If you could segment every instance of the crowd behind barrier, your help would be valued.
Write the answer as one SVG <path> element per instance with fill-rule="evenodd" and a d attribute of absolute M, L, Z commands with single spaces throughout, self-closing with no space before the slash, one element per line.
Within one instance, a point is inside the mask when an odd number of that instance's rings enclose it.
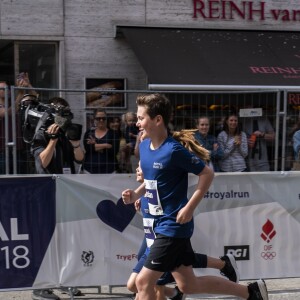
<path fill-rule="evenodd" d="M 280 120 L 280 114 L 273 96 L 265 101 L 261 94 L 251 94 L 251 98 L 247 101 L 248 93 L 243 94 L 244 98 L 229 101 L 238 105 L 209 105 L 209 95 L 203 100 L 200 91 L 198 96 L 194 94 L 190 95 L 186 94 L 182 96 L 175 94 L 167 93 L 168 97 L 174 102 L 174 113 L 170 124 L 170 131 L 185 129 L 195 129 L 195 134 L 204 135 L 200 131 L 198 121 L 201 116 L 209 117 L 209 130 L 207 134 L 217 139 L 223 128 L 225 118 L 232 113 L 238 115 L 238 127 L 246 134 L 248 152 L 245 158 L 246 166 L 245 171 L 261 171 L 292 170 L 293 162 L 298 160 L 298 152 L 294 152 L 293 145 L 297 144 L 297 135 L 293 136 L 299 128 L 299 120 L 298 111 L 289 111 L 289 106 L 285 109 L 290 113 Z M 30 144 L 24 142 L 24 111 L 20 111 L 20 99 L 25 92 L 30 94 L 39 95 L 39 101 L 47 104 L 48 98 L 43 98 L 43 94 L 47 89 L 32 88 L 31 85 L 20 90 L 20 87 L 11 87 L 11 91 L 2 84 L 0 90 L 1 95 L 0 99 L 1 128 L 0 137 L 1 141 L 0 156 L 1 167 L 0 174 L 35 174 L 34 160 L 30 148 Z M 105 171 L 97 169 L 97 173 L 108 173 L 112 172 L 123 173 L 134 172 L 138 160 L 132 149 L 134 142 L 128 143 L 128 134 L 133 134 L 131 139 L 136 136 L 136 132 L 130 133 L 126 127 L 126 116 L 128 112 L 126 109 L 121 110 L 115 106 L 102 108 L 106 115 L 105 125 L 111 134 L 111 141 L 114 145 L 111 150 L 105 149 L 97 151 L 98 158 L 87 155 L 84 164 L 79 168 L 80 172 L 90 172 L 90 167 L 83 167 L 92 164 L 101 157 L 105 157 L 109 168 Z M 78 121 L 83 127 L 84 131 L 81 138 L 81 144 L 85 149 L 86 154 L 88 153 L 87 140 L 88 131 L 96 130 L 98 125 L 94 115 L 98 107 L 96 106 L 79 109 L 73 106 L 70 101 L 71 109 L 75 116 L 85 116 Z M 84 95 L 86 91 L 65 91 L 64 95 L 67 100 L 70 95 Z M 221 171 L 219 163 L 224 161 L 224 156 L 211 164 L 216 172 Z M 240 109 L 248 109 L 253 108 L 251 117 L 242 116 Z M 203 145 L 207 144 L 206 136 L 202 136 L 199 140 Z M 228 103 L 228 94 L 218 95 L 225 98 L 224 103 Z M 242 91 L 237 94 L 232 97 L 241 97 Z M 215 95 L 212 95 L 210 104 L 214 102 Z M 96 143 L 104 143 L 101 137 Z M 258 112 L 259 108 L 263 112 L 261 117 Z M 137 92 L 133 92 L 133 102 Z M 262 97 L 257 105 L 256 95 L 258 99 Z M 105 95 L 108 100 L 110 92 Z M 13 108 L 10 110 L 6 109 L 7 106 Z M 60 94 L 58 90 L 52 93 Z M 131 143 L 131 150 L 127 149 Z M 112 155 L 112 160 L 107 158 Z M 12 100 L 11 94 L 16 100 Z M 274 104 L 270 109 L 270 103 Z"/>

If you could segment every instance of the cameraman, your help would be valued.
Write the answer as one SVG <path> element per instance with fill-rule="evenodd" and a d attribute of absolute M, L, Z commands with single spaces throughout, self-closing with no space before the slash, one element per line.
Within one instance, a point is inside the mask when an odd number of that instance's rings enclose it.
<path fill-rule="evenodd" d="M 76 174 L 75 163 L 82 164 L 84 157 L 84 153 L 80 145 L 80 138 L 77 140 L 72 140 L 68 138 L 66 133 L 60 128 L 58 124 L 54 122 L 46 129 L 41 127 L 36 133 L 31 147 L 31 151 L 35 160 L 36 172 L 39 174 Z M 69 105 L 65 99 L 59 97 L 50 98 L 50 105 L 54 107 L 60 106 L 68 109 Z"/>
<path fill-rule="evenodd" d="M 80 146 L 80 138 L 77 140 L 70 140 L 65 132 L 55 122 L 46 128 L 41 127 L 36 133 L 32 142 L 31 151 L 34 157 L 37 174 L 75 174 L 75 162 L 81 164 L 84 158 L 84 153 Z M 60 298 L 56 295 L 55 295 L 51 289 L 41 289 L 37 290 L 33 290 L 32 299 L 37 300 L 41 300 L 45 299 L 50 300 L 59 300 Z M 60 106 L 68 109 L 69 105 L 65 99 L 59 97 L 56 97 L 49 100 L 51 106 L 56 107 Z M 74 296 L 78 296 L 82 295 L 81 291 L 76 288 L 72 288 L 72 293 Z M 61 292 L 68 292 L 68 288 L 63 287 Z"/>

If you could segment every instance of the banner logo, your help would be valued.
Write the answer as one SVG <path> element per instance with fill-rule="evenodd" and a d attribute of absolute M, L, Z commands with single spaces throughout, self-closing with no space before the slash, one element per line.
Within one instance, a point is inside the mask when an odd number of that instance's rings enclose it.
<path fill-rule="evenodd" d="M 83 260 L 84 266 L 92 266 L 92 264 L 94 260 L 94 255 L 93 251 L 83 251 L 81 257 L 82 262 Z"/>
<path fill-rule="evenodd" d="M 272 260 L 276 257 L 276 253 L 273 249 L 273 245 L 271 244 L 270 243 L 272 239 L 276 236 L 276 231 L 274 227 L 274 224 L 268 219 L 266 223 L 262 226 L 262 232 L 260 236 L 267 244 L 264 245 L 263 250 L 261 253 L 261 257 L 265 260 Z"/>
<path fill-rule="evenodd" d="M 268 243 L 273 239 L 276 234 L 276 229 L 275 231 L 274 226 L 272 222 L 268 219 L 266 223 L 263 225 L 262 229 L 261 238 Z"/>
<path fill-rule="evenodd" d="M 224 254 L 230 254 L 234 256 L 236 260 L 250 260 L 250 252 L 249 245 L 238 245 L 236 246 L 224 246 Z"/>
<path fill-rule="evenodd" d="M 276 257 L 276 252 L 275 252 L 265 251 L 267 252 L 262 252 L 261 255 L 261 257 L 265 259 L 266 260 L 271 260 Z"/>

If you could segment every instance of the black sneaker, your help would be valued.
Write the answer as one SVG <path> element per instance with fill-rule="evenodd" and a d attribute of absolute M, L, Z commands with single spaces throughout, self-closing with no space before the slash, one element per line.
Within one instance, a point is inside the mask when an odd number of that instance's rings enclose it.
<path fill-rule="evenodd" d="M 264 280 L 261 279 L 249 284 L 248 286 L 249 298 L 246 300 L 268 300 L 268 293 L 266 285 L 264 281 Z"/>
<path fill-rule="evenodd" d="M 225 276 L 226 277 L 231 281 L 238 283 L 240 278 L 240 277 L 237 266 L 236 261 L 233 255 L 229 254 L 226 255 L 219 258 L 225 262 L 225 266 L 220 270 L 221 275 Z"/>
<path fill-rule="evenodd" d="M 44 300 L 42 299 L 49 300 L 60 300 L 60 298 L 52 292 L 54 291 L 50 289 L 43 289 L 41 290 L 34 290 L 32 294 L 32 299 L 35 300 Z"/>
<path fill-rule="evenodd" d="M 169 299 L 173 300 L 184 300 L 186 297 L 186 295 L 181 292 L 177 286 L 175 286 L 175 288 L 177 292 L 177 294 L 173 297 Z"/>

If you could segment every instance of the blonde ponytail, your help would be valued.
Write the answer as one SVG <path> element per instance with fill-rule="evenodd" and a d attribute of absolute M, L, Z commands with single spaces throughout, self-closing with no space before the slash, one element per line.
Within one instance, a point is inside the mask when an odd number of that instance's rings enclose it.
<path fill-rule="evenodd" d="M 198 129 L 184 130 L 186 129 L 179 131 L 175 131 L 173 134 L 173 138 L 182 144 L 184 147 L 204 161 L 207 162 L 210 160 L 210 155 L 209 151 L 202 146 L 200 144 L 195 138 L 194 135 L 197 130 Z"/>

